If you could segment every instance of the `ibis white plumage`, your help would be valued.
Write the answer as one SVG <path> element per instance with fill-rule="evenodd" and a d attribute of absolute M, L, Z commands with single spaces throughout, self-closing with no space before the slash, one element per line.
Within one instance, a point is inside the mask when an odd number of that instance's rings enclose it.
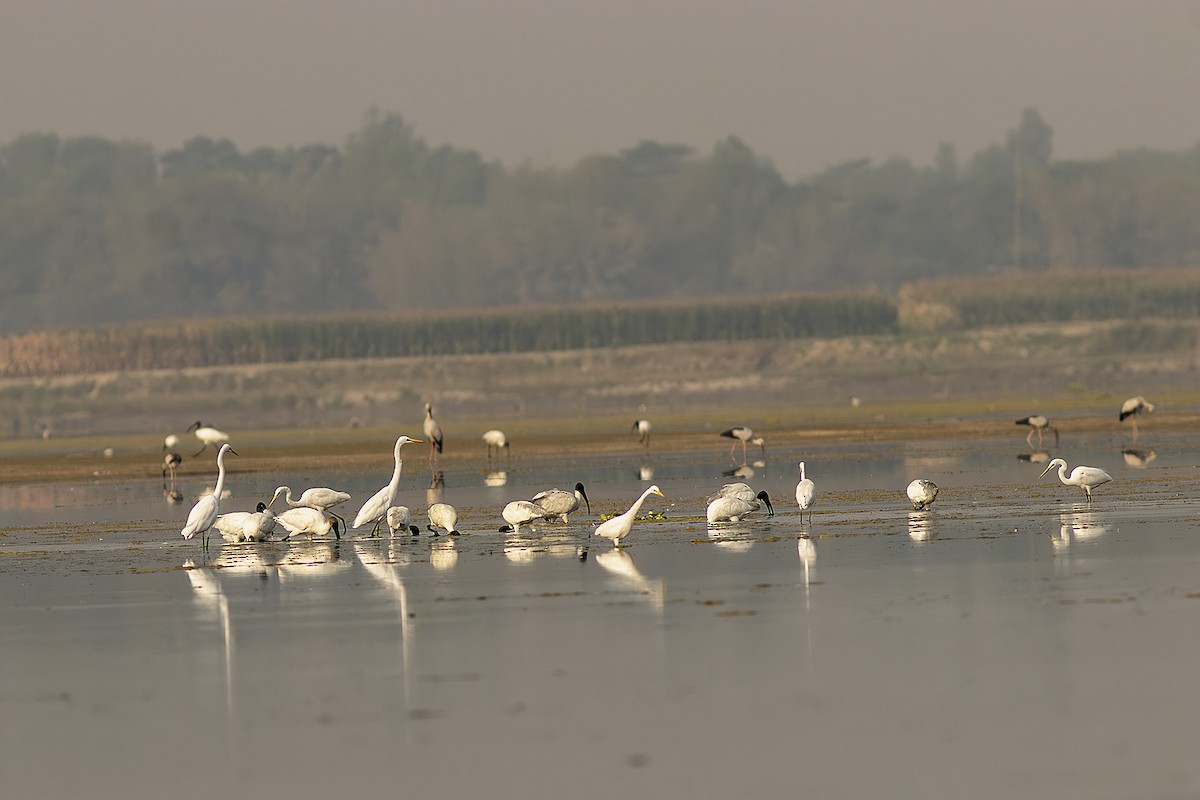
<path fill-rule="evenodd" d="M 1054 432 L 1056 448 L 1059 443 L 1059 433 L 1057 427 L 1053 425 L 1050 419 L 1044 415 L 1032 415 L 1016 420 L 1014 424 L 1028 426 L 1030 429 L 1027 434 L 1027 444 L 1032 447 L 1032 436 L 1037 432 L 1038 440 L 1038 447 L 1042 447 L 1044 431 L 1050 430 Z"/>
<path fill-rule="evenodd" d="M 760 510 L 765 506 L 767 510 L 767 516 L 774 516 L 774 511 L 768 493 L 764 491 L 755 492 L 745 484 L 728 484 L 714 495 L 710 496 L 706 511 L 706 518 L 709 523 L 722 522 L 738 522 L 748 515 Z M 738 487 L 739 491 L 725 491 L 731 487 Z M 749 490 L 748 497 L 746 492 L 740 491 L 741 486 Z"/>
<path fill-rule="evenodd" d="M 915 479 L 907 486 L 907 495 L 913 505 L 914 509 L 920 511 L 929 508 L 936 499 L 940 488 L 933 482 L 925 479 Z"/>
<path fill-rule="evenodd" d="M 386 520 L 392 539 L 399 530 L 414 536 L 419 535 L 419 528 L 412 524 L 411 511 L 407 506 L 392 506 L 387 511 L 386 516 Z"/>
<path fill-rule="evenodd" d="M 522 525 L 532 526 L 532 522 L 545 518 L 547 513 L 545 509 L 530 501 L 518 500 L 507 503 L 500 514 L 508 525 L 500 528 L 500 532 L 512 532 L 519 533 Z"/>
<path fill-rule="evenodd" d="M 1077 466 L 1067 475 L 1067 464 L 1063 458 L 1054 458 L 1038 478 L 1043 477 L 1055 467 L 1058 467 L 1058 477 L 1063 485 L 1072 485 L 1080 487 L 1083 491 L 1089 503 L 1092 499 L 1092 490 L 1097 487 L 1113 480 L 1112 476 L 1102 469 L 1088 466 Z"/>
<path fill-rule="evenodd" d="M 276 488 L 268 508 L 270 508 L 278 497 L 283 494 L 288 507 L 308 507 L 324 512 L 328 512 L 338 517 L 345 528 L 345 520 L 329 510 L 334 507 L 350 500 L 351 494 L 325 487 L 311 487 L 304 490 L 298 499 L 293 499 L 290 487 L 283 485 Z"/>
<path fill-rule="evenodd" d="M 440 535 L 439 530 L 443 530 L 451 536 L 459 536 L 459 531 L 457 530 L 458 512 L 454 507 L 444 502 L 432 503 L 428 508 L 427 513 L 430 523 L 426 528 L 435 536 Z"/>
<path fill-rule="evenodd" d="M 611 539 L 615 547 L 620 545 L 621 541 L 630 533 L 637 514 L 643 504 L 650 495 L 664 496 L 662 492 L 657 485 L 651 485 L 639 497 L 626 512 L 602 522 L 594 531 L 594 535 Z"/>
<path fill-rule="evenodd" d="M 796 486 L 795 495 L 802 521 L 805 510 L 808 511 L 811 523 L 812 506 L 815 498 L 815 486 L 814 482 L 806 477 L 805 470 L 805 462 L 801 461 L 798 465 L 800 479 Z"/>
<path fill-rule="evenodd" d="M 297 535 L 306 535 L 311 539 L 317 536 L 325 536 L 332 529 L 336 538 L 340 540 L 340 531 L 338 518 L 320 510 L 308 507 L 293 507 L 277 515 L 275 520 L 290 532 L 286 538 Z"/>
<path fill-rule="evenodd" d="M 217 446 L 229 442 L 229 435 L 217 429 L 210 424 L 205 424 L 198 420 L 187 428 L 187 432 L 192 432 L 203 445 L 194 455 L 194 457 L 199 455 L 209 445 Z"/>
<path fill-rule="evenodd" d="M 590 515 L 590 501 L 587 496 L 585 488 L 581 482 L 577 482 L 572 493 L 567 491 L 556 488 L 541 492 L 531 498 L 532 502 L 545 509 L 547 520 L 557 516 L 563 523 L 568 523 L 568 515 L 578 510 L 581 504 L 585 504 Z"/>
<path fill-rule="evenodd" d="M 420 443 L 424 440 L 410 438 L 406 435 L 401 435 L 396 441 L 394 448 L 394 469 L 390 483 L 383 487 L 364 503 L 355 518 L 351 528 L 357 529 L 368 523 L 375 523 L 372 533 L 373 534 L 386 515 L 387 509 L 393 506 L 399 486 L 402 468 L 401 449 L 407 442 Z"/>
<path fill-rule="evenodd" d="M 219 507 L 220 497 L 223 492 L 226 472 L 224 464 L 224 457 L 226 453 L 237 454 L 227 442 L 221 446 L 217 454 L 216 461 L 218 469 L 218 476 L 213 493 L 202 497 L 198 500 L 191 510 L 181 534 L 185 540 L 191 540 L 198 532 L 202 537 L 202 547 L 207 548 L 207 535 L 219 514 Z"/>

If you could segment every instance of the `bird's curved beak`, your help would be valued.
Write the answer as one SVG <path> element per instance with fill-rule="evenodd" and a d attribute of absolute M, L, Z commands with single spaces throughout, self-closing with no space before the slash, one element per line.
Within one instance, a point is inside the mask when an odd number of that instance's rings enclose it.
<path fill-rule="evenodd" d="M 764 499 L 764 501 L 768 510 L 768 516 L 774 516 L 775 513 L 771 501 L 768 499 Z"/>
<path fill-rule="evenodd" d="M 588 510 L 589 515 L 592 513 L 590 509 L 590 502 L 587 495 L 585 490 L 580 490 L 580 493 L 585 503 Z"/>

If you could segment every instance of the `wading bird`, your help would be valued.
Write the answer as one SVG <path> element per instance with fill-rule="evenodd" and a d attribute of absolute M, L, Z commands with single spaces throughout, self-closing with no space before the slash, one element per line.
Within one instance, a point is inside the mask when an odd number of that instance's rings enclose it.
<path fill-rule="evenodd" d="M 275 513 L 260 502 L 255 513 L 249 514 L 243 523 L 241 540 L 245 542 L 256 542 L 269 540 L 275 529 L 276 523 Z"/>
<path fill-rule="evenodd" d="M 576 511 L 584 503 L 590 515 L 590 502 L 587 496 L 584 486 L 581 482 L 576 482 L 573 493 L 555 488 L 538 493 L 530 501 L 546 510 L 546 520 L 557 517 L 564 523 L 568 523 L 568 515 Z"/>
<path fill-rule="evenodd" d="M 1119 420 L 1123 422 L 1127 418 L 1131 418 L 1132 430 L 1132 439 L 1136 442 L 1138 436 L 1137 419 L 1142 413 L 1149 414 L 1154 412 L 1154 405 L 1149 403 L 1141 396 L 1137 396 L 1128 399 L 1122 404 L 1119 416 Z"/>
<path fill-rule="evenodd" d="M 1109 482 L 1113 480 L 1112 476 L 1102 469 L 1088 466 L 1076 466 L 1068 477 L 1066 461 L 1061 458 L 1054 458 L 1038 478 L 1043 477 L 1056 466 L 1058 467 L 1058 476 L 1062 484 L 1079 486 L 1084 492 L 1089 504 L 1092 499 L 1092 489 Z"/>
<path fill-rule="evenodd" d="M 172 486 L 175 482 L 178 468 L 182 462 L 182 458 L 178 452 L 172 451 L 167 453 L 164 457 L 162 474 L 164 484 L 166 484 L 167 476 L 169 476 Z"/>
<path fill-rule="evenodd" d="M 929 508 L 936 499 L 939 489 L 937 485 L 931 481 L 923 479 L 915 479 L 907 486 L 907 496 L 913 504 L 914 510 L 920 511 Z"/>
<path fill-rule="evenodd" d="M 185 540 L 191 540 L 198 532 L 202 537 L 202 548 L 207 549 L 208 543 L 208 532 L 212 527 L 219 514 L 219 500 L 224 488 L 225 474 L 224 457 L 226 453 L 237 454 L 227 442 L 221 446 L 217 454 L 216 461 L 218 469 L 218 476 L 213 493 L 200 498 L 190 511 L 187 521 L 180 533 Z"/>
<path fill-rule="evenodd" d="M 746 451 L 746 447 L 748 443 L 758 445 L 763 455 L 765 455 L 765 443 L 763 437 L 759 436 L 755 436 L 751 428 L 743 426 L 738 426 L 721 431 L 720 436 L 734 440 L 730 453 L 732 458 L 738 442 L 741 443 L 743 450 L 743 463 L 747 462 Z"/>
<path fill-rule="evenodd" d="M 444 530 L 451 536 L 458 536 L 459 532 L 456 528 L 458 517 L 457 509 L 447 503 L 439 502 L 429 506 L 427 513 L 430 523 L 426 528 L 435 536 L 439 536 L 439 529 Z"/>
<path fill-rule="evenodd" d="M 431 463 L 436 459 L 436 456 L 441 454 L 443 450 L 443 435 L 442 430 L 438 422 L 433 418 L 432 404 L 426 401 L 425 406 L 426 415 L 423 425 L 423 431 L 430 445 L 430 450 L 429 459 Z"/>
<path fill-rule="evenodd" d="M 291 487 L 284 485 L 276 488 L 268 508 L 272 506 L 274 502 L 281 494 L 285 494 L 285 501 L 289 507 L 308 507 L 337 516 L 345 528 L 345 520 L 335 513 L 330 511 L 331 508 L 351 500 L 351 494 L 325 487 L 312 487 L 304 490 L 298 499 L 293 500 Z"/>
<path fill-rule="evenodd" d="M 217 446 L 229 441 L 229 435 L 217 429 L 210 424 L 204 424 L 198 420 L 187 428 L 187 432 L 193 432 L 197 439 L 202 442 L 202 447 L 195 453 L 193 457 L 198 456 L 209 445 Z"/>
<path fill-rule="evenodd" d="M 631 430 L 639 435 L 639 442 L 645 447 L 649 447 L 650 435 L 652 428 L 651 423 L 647 420 L 641 419 L 634 422 Z"/>
<path fill-rule="evenodd" d="M 213 528 L 217 530 L 226 542 L 233 543 L 243 541 L 243 525 L 253 515 L 263 511 L 267 508 L 266 504 L 259 502 L 255 512 L 238 511 L 220 514 L 213 523 Z"/>
<path fill-rule="evenodd" d="M 501 516 L 508 524 L 500 528 L 500 532 L 506 532 L 520 533 L 520 525 L 529 525 L 531 529 L 534 521 L 544 519 L 546 515 L 546 510 L 535 503 L 523 500 L 511 501 L 503 508 Z"/>
<path fill-rule="evenodd" d="M 419 535 L 419 528 L 412 524 L 411 514 L 410 509 L 406 506 L 392 506 L 387 511 L 386 516 L 386 520 L 392 539 L 398 531 L 403 531 L 414 536 Z"/>
<path fill-rule="evenodd" d="M 356 529 L 368 523 L 373 523 L 372 536 L 376 532 L 388 509 L 393 506 L 399 485 L 402 468 L 401 449 L 407 443 L 422 443 L 423 440 L 410 438 L 406 435 L 401 435 L 396 441 L 394 448 L 394 469 L 390 483 L 383 487 L 364 503 L 354 520 L 352 528 Z"/>
<path fill-rule="evenodd" d="M 755 495 L 752 489 L 749 498 L 743 493 L 731 493 L 723 495 L 719 492 L 714 496 L 710 496 L 706 511 L 707 522 L 711 523 L 728 521 L 733 522 L 741 521 L 745 516 L 761 509 L 765 505 L 767 512 L 767 516 L 774 516 L 774 511 L 769 496 L 766 491 L 760 491 Z M 744 484 L 734 484 L 731 486 L 747 486 Z"/>
<path fill-rule="evenodd" d="M 276 519 L 289 533 L 285 540 L 295 535 L 306 535 L 311 539 L 317 536 L 325 536 L 332 529 L 336 539 L 340 539 L 340 527 L 337 517 L 310 507 L 293 507 L 277 515 Z"/>
<path fill-rule="evenodd" d="M 811 524 L 811 508 L 814 502 L 815 496 L 815 486 L 814 482 L 806 477 L 805 472 L 805 462 L 801 461 L 798 465 L 800 479 L 796 486 L 795 495 L 802 521 L 805 510 L 809 512 L 809 519 Z"/>
<path fill-rule="evenodd" d="M 1021 425 L 1028 426 L 1030 429 L 1027 434 L 1027 444 L 1032 448 L 1032 436 L 1036 431 L 1038 438 L 1038 447 L 1041 448 L 1043 441 L 1043 435 L 1046 430 L 1050 430 L 1054 432 L 1055 440 L 1055 446 L 1059 446 L 1059 433 L 1057 427 L 1052 424 L 1049 418 L 1043 415 L 1032 415 L 1015 421 L 1015 425 Z"/>
<path fill-rule="evenodd" d="M 494 450 L 497 457 L 499 456 L 502 449 L 508 459 L 510 444 L 504 432 L 496 429 L 492 429 L 485 432 L 482 437 L 487 446 L 487 451 L 489 462 L 492 458 Z"/>
<path fill-rule="evenodd" d="M 620 546 L 621 541 L 629 534 L 636 516 L 645 500 L 652 494 L 665 497 L 657 485 L 652 485 L 645 490 L 626 512 L 602 522 L 594 531 L 594 535 L 611 539 L 614 546 Z"/>

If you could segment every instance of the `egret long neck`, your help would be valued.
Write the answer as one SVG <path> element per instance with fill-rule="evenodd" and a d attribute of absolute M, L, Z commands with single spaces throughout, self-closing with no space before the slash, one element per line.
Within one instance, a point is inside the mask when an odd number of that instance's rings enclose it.
<path fill-rule="evenodd" d="M 285 500 L 289 506 L 294 507 L 298 507 L 299 503 L 293 500 L 291 487 L 285 487 Z"/>
<path fill-rule="evenodd" d="M 1060 463 L 1058 470 L 1058 475 L 1060 479 L 1063 484 L 1069 485 L 1069 481 L 1067 473 L 1067 465 L 1064 463 Z"/>
<path fill-rule="evenodd" d="M 402 462 L 400 452 L 402 447 L 397 445 L 394 452 L 395 465 L 392 477 L 389 486 L 393 493 L 398 489 L 402 470 Z"/>
<path fill-rule="evenodd" d="M 223 490 L 223 486 L 225 478 L 225 468 L 223 462 L 224 452 L 219 452 L 217 457 L 218 477 L 214 490 L 214 497 L 219 502 Z"/>
<path fill-rule="evenodd" d="M 637 514 L 647 497 L 652 493 L 652 489 L 647 489 L 633 504 L 625 514 L 629 516 L 633 516 Z"/>

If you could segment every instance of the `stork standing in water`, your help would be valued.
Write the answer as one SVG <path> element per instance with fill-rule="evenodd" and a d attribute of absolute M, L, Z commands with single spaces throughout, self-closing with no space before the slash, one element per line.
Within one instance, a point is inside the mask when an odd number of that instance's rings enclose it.
<path fill-rule="evenodd" d="M 738 442 L 741 443 L 743 450 L 743 463 L 747 462 L 746 451 L 746 447 L 748 443 L 758 445 L 763 455 L 765 455 L 765 442 L 762 436 L 755 436 L 751 428 L 744 426 L 737 426 L 725 430 L 720 433 L 720 436 L 734 440 L 730 453 L 732 458 Z"/>
<path fill-rule="evenodd" d="M 652 424 L 647 420 L 641 419 L 634 422 L 631 430 L 639 435 L 639 441 L 644 448 L 649 446 Z"/>
<path fill-rule="evenodd" d="M 1127 418 L 1131 418 L 1132 430 L 1132 438 L 1135 443 L 1138 436 L 1137 417 L 1144 413 L 1148 414 L 1154 412 L 1154 406 L 1146 401 L 1142 396 L 1137 396 L 1128 399 L 1122 404 L 1119 416 L 1119 420 L 1123 422 Z"/>
<path fill-rule="evenodd" d="M 1113 480 L 1112 476 L 1102 469 L 1088 466 L 1076 466 L 1068 477 L 1066 461 L 1060 458 L 1054 458 L 1039 477 L 1043 477 L 1055 467 L 1058 466 L 1058 476 L 1063 485 L 1077 485 L 1084 491 L 1088 504 L 1092 499 L 1092 490 L 1097 487 Z"/>
<path fill-rule="evenodd" d="M 423 431 L 430 445 L 430 450 L 429 459 L 431 464 L 436 460 L 437 456 L 441 454 L 443 450 L 443 432 L 438 422 L 433 418 L 432 404 L 426 401 L 425 406 L 426 417 L 423 424 Z"/>
<path fill-rule="evenodd" d="M 1036 431 L 1038 438 L 1038 447 L 1042 447 L 1044 431 L 1049 430 L 1054 431 L 1055 441 L 1055 446 L 1059 446 L 1059 433 L 1057 427 L 1052 424 L 1050 419 L 1043 415 L 1032 415 L 1015 421 L 1015 425 L 1024 425 L 1030 428 L 1027 434 L 1027 443 L 1032 448 L 1032 436 Z"/>

